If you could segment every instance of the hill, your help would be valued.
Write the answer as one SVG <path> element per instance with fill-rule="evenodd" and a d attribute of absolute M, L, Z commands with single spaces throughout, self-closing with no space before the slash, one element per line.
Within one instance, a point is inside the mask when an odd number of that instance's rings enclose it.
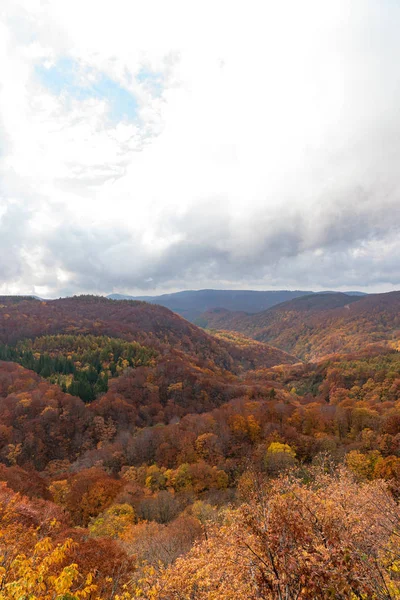
<path fill-rule="evenodd" d="M 392 292 L 384 294 L 378 294 L 361 297 L 342 294 L 320 294 L 295 299 L 254 315 L 224 311 L 211 311 L 201 316 L 201 322 L 208 328 L 238 331 L 256 340 L 271 344 L 303 359 L 313 360 L 337 352 L 352 352 L 374 343 L 397 345 L 400 337 L 399 328 L 400 292 Z"/>
<path fill-rule="evenodd" d="M 293 362 L 294 358 L 272 348 L 260 346 L 254 354 L 243 345 L 239 347 L 230 341 L 218 340 L 165 307 L 140 301 L 116 301 L 94 296 L 75 297 L 49 301 L 22 300 L 16 303 L 14 299 L 8 300 L 4 296 L 0 303 L 0 341 L 4 344 L 14 344 L 22 339 L 55 334 L 109 336 L 153 347 L 160 351 L 168 349 L 185 352 L 198 360 L 214 362 L 218 367 L 234 371 L 239 369 L 240 362 L 251 361 L 253 367 L 260 362 L 265 363 Z M 269 352 L 272 358 L 268 359 Z"/>
<path fill-rule="evenodd" d="M 211 329 L 234 330 L 241 331 L 253 336 L 255 331 L 258 337 L 261 331 L 277 323 L 281 323 L 285 326 L 290 322 L 296 322 L 297 319 L 303 318 L 305 313 L 311 314 L 344 306 L 359 300 L 359 296 L 352 296 L 342 293 L 323 293 L 304 296 L 276 305 L 267 310 L 251 315 L 243 311 L 239 311 L 235 312 L 219 308 L 204 313 L 195 321 L 198 325 Z"/>
<path fill-rule="evenodd" d="M 162 305 L 179 314 L 188 320 L 193 322 L 197 318 L 205 311 L 218 307 L 222 307 L 230 310 L 254 313 L 267 309 L 275 305 L 291 299 L 312 293 L 308 291 L 290 291 L 286 290 L 272 291 L 230 290 L 220 290 L 204 289 L 206 290 L 189 291 L 185 291 L 157 296 L 148 296 L 138 297 L 126 296 L 119 294 L 111 294 L 108 298 L 120 300 L 124 299 L 139 300 Z"/>
<path fill-rule="evenodd" d="M 283 363 L 296 363 L 298 359 L 280 350 L 261 343 L 240 341 L 210 335 L 164 307 L 136 301 L 115 301 L 91 295 L 50 301 L 18 301 L 3 299 L 0 309 L 0 359 L 16 362 L 56 384 L 64 391 L 76 396 L 89 403 L 104 395 L 102 401 L 114 415 L 117 398 L 125 398 L 125 407 L 121 418 L 135 426 L 151 425 L 179 417 L 190 412 L 203 412 L 243 393 L 248 385 L 246 372 Z"/>
<path fill-rule="evenodd" d="M 297 359 L 266 344 L 235 336 L 212 336 L 164 307 L 136 301 L 120 302 L 90 295 L 51 301 L 19 300 L 3 297 L 0 306 L 0 395 L 3 399 L 0 408 L 0 423 L 14 432 L 11 437 L 7 434 L 3 448 L 5 461 L 12 445 L 19 448 L 19 464 L 32 463 L 42 471 L 50 460 L 77 459 L 80 445 L 87 450 L 96 446 L 96 424 L 123 432 L 178 421 L 186 415 L 207 412 L 237 398 L 254 396 L 268 399 L 271 388 L 263 378 L 254 377 L 254 370 L 267 369 L 282 363 L 295 363 Z"/>

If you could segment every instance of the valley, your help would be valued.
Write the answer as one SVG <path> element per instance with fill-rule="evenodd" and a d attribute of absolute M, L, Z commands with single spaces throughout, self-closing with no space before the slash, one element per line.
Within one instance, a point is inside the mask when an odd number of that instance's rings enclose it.
<path fill-rule="evenodd" d="M 361 297 L 333 293 L 299 297 L 252 315 L 219 309 L 201 315 L 210 329 L 204 330 L 163 307 L 141 301 L 111 300 L 90 295 L 54 300 L 0 297 L 0 500 L 1 532 L 10 550 L 3 560 L 8 578 L 16 576 L 20 552 L 27 552 L 26 568 L 47 564 L 50 583 L 53 570 L 63 577 L 72 562 L 77 572 L 65 589 L 74 594 L 89 580 L 87 597 L 101 589 L 102 597 L 157 599 L 187 598 L 196 589 L 197 598 L 221 597 L 216 581 L 228 573 L 225 598 L 274 598 L 284 580 L 295 592 L 311 568 L 314 584 L 302 592 L 305 599 L 327 595 L 323 572 L 331 568 L 330 587 L 377 597 L 382 585 L 375 582 L 375 568 L 383 569 L 385 585 L 397 590 L 397 577 L 386 562 L 395 551 L 400 477 L 400 373 L 398 313 L 399 293 Z M 270 543 L 285 529 L 285 545 L 274 545 L 273 555 L 266 554 L 264 535 L 255 525 L 266 506 L 272 514 L 267 524 Z M 350 507 L 355 505 L 357 518 L 380 530 L 375 540 L 358 539 Z M 358 558 L 364 544 L 379 543 L 390 554 L 379 555 L 379 563 Z M 320 542 L 321 535 L 329 537 L 330 553 L 304 561 L 304 552 Z M 326 494 L 347 498 L 340 514 L 328 506 Z M 335 570 L 333 560 L 343 560 L 351 543 L 349 573 Z M 249 579 L 256 547 L 262 578 Z M 229 556 L 244 551 L 242 571 L 237 571 Z M 309 529 L 307 511 L 317 511 L 316 528 Z M 293 567 L 286 564 L 286 552 L 293 556 Z M 269 575 L 273 563 L 279 575 Z"/>

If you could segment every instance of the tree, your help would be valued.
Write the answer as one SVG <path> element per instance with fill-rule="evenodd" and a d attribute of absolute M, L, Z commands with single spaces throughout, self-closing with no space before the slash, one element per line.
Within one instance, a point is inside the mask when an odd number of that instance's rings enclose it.
<path fill-rule="evenodd" d="M 72 477 L 65 494 L 61 496 L 61 501 L 72 517 L 73 520 L 76 525 L 87 526 L 91 519 L 96 517 L 110 506 L 123 485 L 121 481 L 116 480 L 108 476 L 100 469 L 93 468 L 91 469 L 83 470 Z"/>
<path fill-rule="evenodd" d="M 92 536 L 97 537 L 122 538 L 127 530 L 136 521 L 136 516 L 133 508 L 128 504 L 115 504 L 109 508 L 90 522 L 88 528 Z"/>
<path fill-rule="evenodd" d="M 89 573 L 85 577 L 80 574 L 77 564 L 73 563 L 63 566 L 68 553 L 73 545 L 72 539 L 67 539 L 63 544 L 55 545 L 48 537 L 36 542 L 32 552 L 29 556 L 22 553 L 15 557 L 11 562 L 7 569 L 0 567 L 0 599 L 5 600 L 19 600 L 23 598 L 40 598 L 44 600 L 48 600 L 68 598 L 74 600 L 87 598 L 93 593 L 97 591 L 97 587 L 93 582 L 93 575 Z"/>
<path fill-rule="evenodd" d="M 272 442 L 267 449 L 264 460 L 266 470 L 270 475 L 274 476 L 291 467 L 296 463 L 296 453 L 288 444 L 279 442 Z"/>
<path fill-rule="evenodd" d="M 395 600 L 400 595 L 400 586 L 397 574 L 399 569 L 400 543 L 397 533 L 400 522 L 400 511 L 383 482 L 357 483 L 348 472 L 341 470 L 330 474 L 321 469 L 313 469 L 307 474 L 310 482 L 306 485 L 292 476 L 286 476 L 260 485 L 255 481 L 253 496 L 238 509 L 227 513 L 225 524 L 211 531 L 206 541 L 194 546 L 187 556 L 180 559 L 164 573 L 159 582 L 158 599 L 183 598 L 234 600 L 256 599 L 275 600 L 314 600 L 318 598 L 359 598 Z"/>
<path fill-rule="evenodd" d="M 374 477 L 375 467 L 377 462 L 380 457 L 380 453 L 376 450 L 365 453 L 361 453 L 355 449 L 347 454 L 346 459 L 346 465 L 360 480 L 373 479 Z"/>

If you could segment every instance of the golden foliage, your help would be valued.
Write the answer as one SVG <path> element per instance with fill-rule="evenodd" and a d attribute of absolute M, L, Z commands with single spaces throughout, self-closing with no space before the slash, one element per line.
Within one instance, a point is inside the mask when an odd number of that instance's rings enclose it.
<path fill-rule="evenodd" d="M 73 544 L 72 540 L 68 539 L 61 545 L 54 545 L 49 538 L 45 538 L 36 543 L 30 556 L 23 554 L 18 554 L 6 568 L 0 567 L 0 600 L 18 600 L 25 598 L 48 600 L 60 599 L 66 596 L 71 598 L 82 599 L 88 598 L 91 594 L 97 590 L 97 586 L 92 583 L 93 577 L 90 573 L 84 577 L 79 573 L 78 566 L 73 563 L 66 566 L 61 566 Z"/>

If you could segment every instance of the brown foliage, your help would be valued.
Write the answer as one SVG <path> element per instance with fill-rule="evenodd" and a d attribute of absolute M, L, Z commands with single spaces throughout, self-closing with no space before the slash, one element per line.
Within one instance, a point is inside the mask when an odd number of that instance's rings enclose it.
<path fill-rule="evenodd" d="M 400 512 L 385 486 L 381 483 L 359 485 L 344 471 L 330 475 L 321 471 L 316 474 L 312 482 L 307 486 L 289 478 L 280 479 L 271 485 L 262 484 L 254 495 L 238 510 L 227 515 L 225 526 L 214 531 L 207 541 L 197 546 L 165 573 L 160 585 L 158 598 L 165 600 L 175 598 L 218 599 L 286 599 L 313 600 L 317 598 L 397 598 L 399 592 L 395 564 L 398 560 L 400 547 L 396 533 L 400 520 Z"/>

